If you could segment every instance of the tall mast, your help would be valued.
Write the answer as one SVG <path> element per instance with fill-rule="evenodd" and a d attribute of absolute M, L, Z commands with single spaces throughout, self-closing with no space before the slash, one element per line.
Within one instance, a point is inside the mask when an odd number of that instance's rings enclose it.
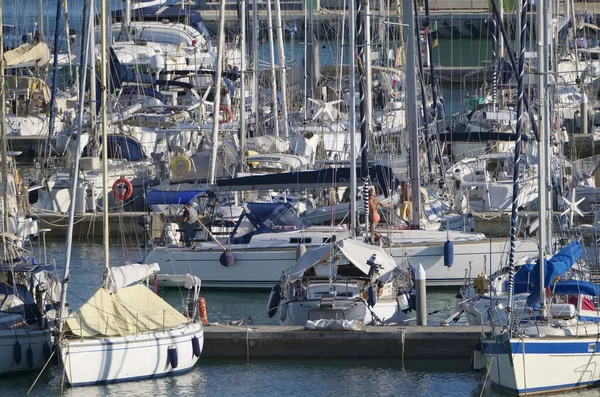
<path fill-rule="evenodd" d="M 8 171 L 7 148 L 6 125 L 6 103 L 5 82 L 4 75 L 5 77 L 4 53 L 3 46 L 4 42 L 3 38 L 5 38 L 1 30 L 0 33 L 0 98 L 1 104 L 0 102 L 1 147 L 2 175 L 2 181 L 4 185 L 3 194 L 3 231 L 8 234 L 9 230 L 9 221 L 8 217 L 9 213 L 8 196 Z M 0 26 L 4 27 L 2 21 L 3 13 L 3 2 L 0 0 Z"/>
<path fill-rule="evenodd" d="M 52 80 L 50 104 L 49 125 L 49 129 L 45 147 L 45 156 L 48 157 L 51 155 L 51 140 L 55 133 L 56 105 L 57 82 L 58 68 L 59 41 L 60 33 L 61 7 L 61 1 L 57 1 L 54 40 L 53 57 L 54 55 L 52 74 Z"/>
<path fill-rule="evenodd" d="M 267 10 L 268 26 L 267 33 L 269 44 L 270 63 L 271 73 L 271 99 L 272 101 L 271 112 L 274 123 L 274 133 L 276 137 L 279 137 L 279 120 L 278 109 L 279 109 L 277 97 L 277 86 L 276 79 L 275 60 L 273 34 L 272 9 L 271 4 L 271 0 L 266 0 L 267 4 Z"/>
<path fill-rule="evenodd" d="M 255 125 L 258 130 L 259 121 L 258 119 L 259 115 L 258 106 L 259 92 L 258 71 L 259 67 L 258 44 L 258 37 L 260 28 L 258 18 L 257 0 L 253 0 L 252 13 L 252 62 L 253 66 L 252 81 L 252 111 L 255 117 Z"/>
<path fill-rule="evenodd" d="M 349 93 L 350 97 L 349 106 L 349 124 L 350 146 L 350 171 L 351 185 L 350 189 L 351 207 L 350 213 L 351 219 L 351 228 L 353 235 L 357 227 L 357 218 L 356 214 L 357 202 L 356 198 L 357 188 L 356 155 L 356 144 L 355 140 L 356 130 L 356 106 L 355 91 L 356 87 L 355 66 L 354 54 L 355 48 L 356 24 L 355 0 L 349 0 L 348 6 L 350 11 L 349 22 L 349 49 L 348 53 L 350 82 L 349 83 L 350 88 Z M 310 0 L 312 11 L 312 0 L 311 1 Z"/>
<path fill-rule="evenodd" d="M 538 256 L 539 270 L 541 274 L 540 280 L 543 280 L 543 274 L 545 269 L 544 262 L 544 258 L 549 252 L 546 251 L 546 242 L 550 236 L 548 236 L 545 224 L 546 220 L 548 203 L 547 200 L 548 178 L 546 167 L 546 160 L 549 149 L 547 136 L 548 132 L 545 127 L 545 119 L 547 115 L 545 107 L 546 97 L 545 75 L 548 71 L 544 67 L 547 54 L 544 47 L 544 16 L 542 10 L 545 11 L 545 0 L 537 0 L 536 6 L 537 8 L 537 30 L 536 34 L 537 44 L 538 72 L 538 115 L 540 122 L 539 129 L 538 152 L 538 206 L 539 216 L 538 239 Z M 546 302 L 545 291 L 545 287 L 542 281 L 539 286 L 540 289 L 539 294 L 540 306 L 544 309 Z"/>
<path fill-rule="evenodd" d="M 103 201 L 103 225 L 104 247 L 104 266 L 108 272 L 110 266 L 109 231 L 109 219 L 108 196 L 109 192 L 108 175 L 108 141 L 107 137 L 108 131 L 107 107 L 108 101 L 108 65 L 107 48 L 108 44 L 107 29 L 107 0 L 100 0 L 101 4 L 101 57 L 100 61 L 101 81 L 101 113 L 102 143 Z"/>
<path fill-rule="evenodd" d="M 240 143 L 239 166 L 238 168 L 239 172 L 244 172 L 245 159 L 246 133 L 246 89 L 245 85 L 246 73 L 246 0 L 240 0 L 240 16 L 241 56 L 241 63 L 240 67 L 241 71 L 240 73 L 241 77 L 240 84 L 240 115 L 239 119 L 240 127 Z"/>
<path fill-rule="evenodd" d="M 276 20 L 276 28 L 279 56 L 280 78 L 280 86 L 282 102 L 282 114 L 284 130 L 284 135 L 287 139 L 289 136 L 288 116 L 287 97 L 287 93 L 286 60 L 283 39 L 283 22 L 281 14 L 280 0 L 274 0 L 275 4 Z"/>
<path fill-rule="evenodd" d="M 519 21 L 520 25 L 518 30 L 519 34 L 519 56 L 517 66 L 517 98 L 516 111 L 517 117 L 515 143 L 515 151 L 513 177 L 513 188 L 511 218 L 510 240 L 509 263 L 509 277 L 508 314 L 508 320 L 509 330 L 512 330 L 513 316 L 514 283 L 515 261 L 515 257 L 517 234 L 517 226 L 518 210 L 520 159 L 522 131 L 523 131 L 523 117 L 524 95 L 523 83 L 524 67 L 525 44 L 526 38 L 527 0 L 523 0 Z M 539 258 L 540 264 L 539 269 L 543 269 L 543 258 Z"/>
<path fill-rule="evenodd" d="M 75 155 L 73 169 L 79 170 L 81 133 L 83 129 L 83 111 L 85 104 L 85 83 L 87 71 L 87 64 L 90 47 L 95 46 L 93 35 L 85 24 L 91 22 L 86 18 L 88 13 L 93 15 L 93 1 L 85 1 L 84 4 L 82 30 L 82 43 L 80 57 L 82 67 L 81 69 L 81 81 L 79 85 L 79 110 L 77 120 L 77 136 L 75 142 Z M 65 266 L 60 300 L 59 325 L 59 331 L 62 332 L 64 324 L 62 320 L 67 316 L 66 309 L 66 298 L 70 269 L 75 211 L 78 180 L 79 172 L 73 172 L 73 178 L 70 195 L 71 199 L 69 206 L 68 224 L 68 228 L 66 236 L 66 249 Z"/>
<path fill-rule="evenodd" d="M 43 0 L 38 0 L 38 11 L 39 17 L 38 30 L 39 36 L 38 38 L 39 42 L 45 41 L 44 40 L 44 21 L 43 4 Z"/>
<path fill-rule="evenodd" d="M 412 197 L 412 219 L 411 224 L 415 227 L 420 228 L 420 175 L 418 157 L 418 129 L 419 125 L 418 121 L 417 104 L 416 79 L 415 56 L 420 56 L 415 49 L 415 43 L 416 39 L 414 23 L 415 19 L 413 12 L 411 0 L 403 0 L 403 24 L 405 25 L 406 51 L 406 113 L 407 129 L 409 136 L 410 174 Z"/>
<path fill-rule="evenodd" d="M 209 176 L 209 184 L 214 184 L 216 180 L 216 160 L 218 148 L 219 136 L 219 118 L 220 96 L 223 68 L 223 62 L 225 42 L 224 27 L 225 23 L 225 0 L 220 0 L 219 25 L 217 55 L 217 64 L 214 84 L 215 88 L 213 111 L 212 147 L 211 152 Z"/>

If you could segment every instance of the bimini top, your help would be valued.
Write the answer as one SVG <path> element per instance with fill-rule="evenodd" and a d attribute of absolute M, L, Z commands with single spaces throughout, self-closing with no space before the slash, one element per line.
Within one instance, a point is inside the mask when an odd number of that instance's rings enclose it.
<path fill-rule="evenodd" d="M 333 244 L 327 244 L 317 248 L 307 251 L 300 259 L 287 276 L 291 278 L 300 278 L 309 269 L 321 263 L 327 262 L 330 257 L 334 255 L 341 255 L 367 276 L 370 270 L 370 265 L 366 264 L 374 253 L 377 257 L 377 261 L 382 267 L 379 271 L 380 275 L 380 279 L 384 280 L 398 267 L 394 259 L 382 247 L 368 244 L 353 239 L 345 238 Z"/>
<path fill-rule="evenodd" d="M 253 236 L 264 233 L 274 233 L 294 230 L 305 229 L 311 226 L 302 218 L 298 217 L 295 210 L 289 202 L 282 203 L 246 203 L 244 210 L 231 234 L 231 244 L 248 244 Z"/>

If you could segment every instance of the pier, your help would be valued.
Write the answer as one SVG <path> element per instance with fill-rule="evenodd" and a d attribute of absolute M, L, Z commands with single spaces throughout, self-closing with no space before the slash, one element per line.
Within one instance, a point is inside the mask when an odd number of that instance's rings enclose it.
<path fill-rule="evenodd" d="M 218 325 L 204 327 L 204 348 L 202 354 L 202 358 L 253 359 L 288 359 L 367 358 L 422 359 L 447 359 L 470 360 L 475 346 L 478 344 L 483 331 L 489 331 L 478 326 L 365 326 L 361 331 L 331 330 L 305 330 L 301 327 L 289 326 L 229 326 Z"/>

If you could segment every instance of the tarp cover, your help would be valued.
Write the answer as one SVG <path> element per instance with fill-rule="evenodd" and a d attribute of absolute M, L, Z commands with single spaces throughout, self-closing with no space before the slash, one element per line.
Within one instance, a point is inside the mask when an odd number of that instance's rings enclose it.
<path fill-rule="evenodd" d="M 545 262 L 544 285 L 546 287 L 550 286 L 552 281 L 557 277 L 565 273 L 578 259 L 582 252 L 582 245 L 578 242 L 572 242 L 551 258 L 543 261 Z M 515 275 L 515 284 L 514 293 L 518 293 L 533 292 L 538 290 L 539 282 L 539 273 L 538 263 L 523 265 Z"/>
<path fill-rule="evenodd" d="M 50 52 L 47 44 L 43 42 L 40 42 L 36 44 L 24 44 L 14 49 L 4 53 L 4 59 L 6 63 L 5 67 L 13 67 L 32 62 L 35 62 L 36 66 L 42 67 L 49 63 L 50 57 Z"/>
<path fill-rule="evenodd" d="M 119 289 L 138 282 L 150 276 L 151 275 L 160 271 L 160 266 L 156 263 L 151 264 L 132 264 L 115 267 L 110 268 L 108 280 L 108 289 L 109 293 L 114 293 Z"/>
<path fill-rule="evenodd" d="M 371 267 L 366 262 L 376 253 L 377 261 L 383 267 L 378 272 L 382 276 L 392 272 L 397 266 L 395 260 L 381 247 L 364 243 L 356 240 L 348 239 L 344 239 L 335 243 L 338 249 L 338 253 L 346 257 L 349 261 L 367 276 Z M 325 245 L 320 247 L 307 251 L 300 259 L 289 274 L 289 278 L 294 278 L 301 277 L 305 271 L 327 259 L 331 254 L 331 245 Z"/>
<path fill-rule="evenodd" d="M 185 323 L 189 320 L 143 284 L 136 285 L 120 289 L 112 295 L 104 288 L 99 289 L 82 307 L 70 314 L 66 322 L 66 330 L 70 330 L 73 334 L 82 337 L 111 336 L 125 336 L 139 333 L 172 328 Z"/>

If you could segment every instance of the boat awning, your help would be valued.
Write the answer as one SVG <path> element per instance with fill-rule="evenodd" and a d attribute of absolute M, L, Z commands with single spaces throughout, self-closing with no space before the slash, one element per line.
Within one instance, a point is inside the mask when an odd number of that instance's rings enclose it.
<path fill-rule="evenodd" d="M 390 273 L 396 269 L 397 265 L 395 261 L 382 247 L 368 244 L 356 240 L 348 239 L 344 239 L 334 243 L 338 250 L 337 254 L 341 254 L 350 262 L 366 275 L 370 272 L 370 267 L 367 263 L 374 253 L 377 258 L 377 262 L 383 267 L 378 272 L 383 276 Z M 332 246 L 328 244 L 308 251 L 303 255 L 288 275 L 291 278 L 297 278 L 302 276 L 305 271 L 328 259 L 333 253 Z"/>
<path fill-rule="evenodd" d="M 114 267 L 111 267 L 109 271 L 108 282 L 108 291 L 111 293 L 115 292 L 120 289 L 127 286 L 138 282 L 160 271 L 159 263 L 155 263 L 151 264 L 132 264 Z"/>
<path fill-rule="evenodd" d="M 500 141 L 516 141 L 516 134 L 511 132 L 505 132 L 483 131 L 479 132 L 461 131 L 454 131 L 450 132 L 439 133 L 439 137 L 440 141 L 460 142 L 477 143 L 486 143 L 491 140 Z M 525 143 L 529 141 L 529 137 L 526 135 L 522 135 L 522 139 Z"/>
<path fill-rule="evenodd" d="M 157 205 L 162 204 L 181 205 L 186 204 L 191 201 L 195 198 L 204 194 L 208 192 L 205 190 L 196 190 L 174 191 L 152 189 L 148 189 L 146 197 L 147 205 Z"/>
<path fill-rule="evenodd" d="M 102 287 L 80 308 L 69 315 L 64 328 L 81 337 L 112 336 L 123 336 L 152 331 L 173 328 L 188 322 L 186 317 L 153 292 L 143 284 L 137 284 L 133 286 L 123 288 L 112 294 Z"/>

